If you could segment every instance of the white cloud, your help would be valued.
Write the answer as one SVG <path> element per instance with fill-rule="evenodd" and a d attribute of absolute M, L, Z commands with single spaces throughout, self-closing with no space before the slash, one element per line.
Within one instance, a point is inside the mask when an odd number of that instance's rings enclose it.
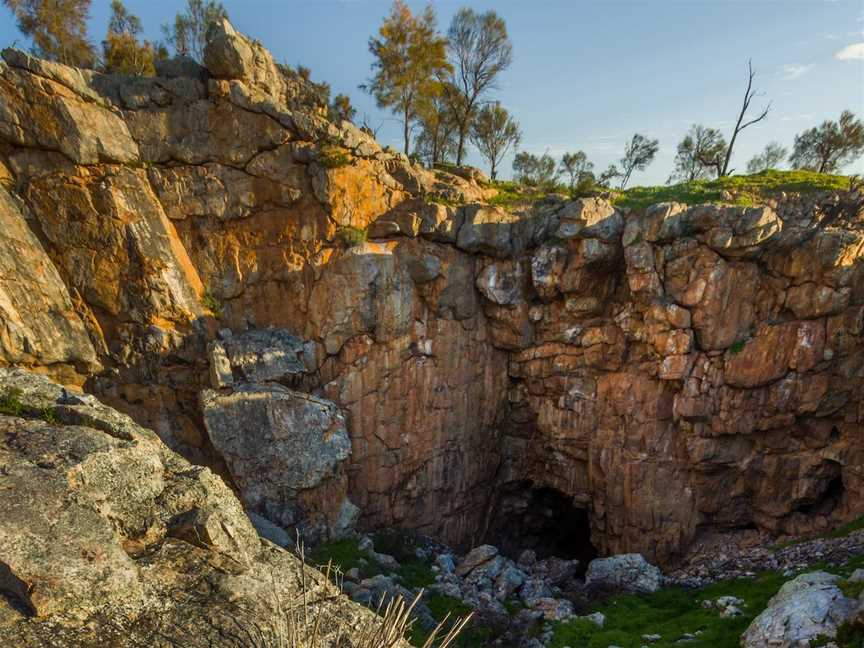
<path fill-rule="evenodd" d="M 861 42 L 848 45 L 835 54 L 835 58 L 839 60 L 849 60 L 864 59 L 864 42 Z"/>
<path fill-rule="evenodd" d="M 804 65 L 796 64 L 789 64 L 781 66 L 781 76 L 782 80 L 795 80 L 801 77 L 810 71 L 814 66 L 814 64 L 808 64 Z"/>

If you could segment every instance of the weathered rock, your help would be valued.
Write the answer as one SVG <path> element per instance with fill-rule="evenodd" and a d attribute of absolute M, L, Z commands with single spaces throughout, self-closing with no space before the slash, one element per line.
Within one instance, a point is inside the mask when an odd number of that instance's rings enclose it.
<path fill-rule="evenodd" d="M 513 244 L 511 230 L 514 224 L 518 219 L 508 212 L 482 205 L 469 205 L 464 208 L 464 222 L 458 232 L 457 246 L 468 253 L 480 253 L 499 258 L 507 258 L 513 251 Z"/>
<path fill-rule="evenodd" d="M 234 482 L 238 484 L 245 506 L 286 528 L 296 528 L 309 539 L 330 536 L 347 492 L 343 463 L 350 456 L 350 445 L 343 416 L 333 403 L 274 384 L 266 385 L 240 383 L 230 393 L 224 394 L 206 389 L 201 395 L 203 413 L 208 434 L 214 446 L 225 460 Z"/>
<path fill-rule="evenodd" d="M 794 648 L 808 645 L 819 636 L 831 638 L 836 635 L 837 628 L 851 616 L 856 604 L 845 597 L 836 584 L 838 577 L 824 572 L 811 572 L 799 576 L 783 585 L 780 590 L 768 603 L 766 610 L 756 617 L 742 636 L 741 645 L 745 648 L 754 648 L 766 646 L 777 646 L 781 648 Z"/>
<path fill-rule="evenodd" d="M 213 389 L 233 385 L 235 373 L 239 382 L 259 383 L 264 382 L 290 382 L 315 367 L 314 348 L 284 330 L 276 329 L 257 329 L 237 335 L 227 335 L 222 340 L 211 343 L 209 350 L 211 371 L 216 367 L 223 367 L 211 381 Z M 306 366 L 309 359 L 311 366 Z"/>
<path fill-rule="evenodd" d="M 497 547 L 490 545 L 481 545 L 471 550 L 456 567 L 456 574 L 464 577 L 477 568 L 498 556 L 498 551 Z"/>
<path fill-rule="evenodd" d="M 94 369 L 97 362 L 96 352 L 88 336 L 86 327 L 75 310 L 70 295 L 57 270 L 37 238 L 29 228 L 19 206 L 4 188 L 0 187 L 0 326 L 0 360 L 9 364 L 54 366 L 64 364 L 73 369 L 77 364 L 84 372 Z"/>
<path fill-rule="evenodd" d="M 623 554 L 594 560 L 589 564 L 586 576 L 586 587 L 611 591 L 649 593 L 657 591 L 660 587 L 661 574 L 658 568 L 650 564 L 639 554 Z"/>
<path fill-rule="evenodd" d="M 15 646 L 59 645 L 82 648 L 107 643 L 120 646 L 144 644 L 157 635 L 170 643 L 219 641 L 232 622 L 276 630 L 276 608 L 308 600 L 310 613 L 322 613 L 324 645 L 332 647 L 340 625 L 371 621 L 371 615 L 337 595 L 319 572 L 305 568 L 306 592 L 299 591 L 299 561 L 289 553 L 261 543 L 238 501 L 220 478 L 205 468 L 192 466 L 164 446 L 153 433 L 87 395 L 73 396 L 44 378 L 22 371 L 0 369 L 0 392 L 14 390 L 25 412 L 37 413 L 45 419 L 0 415 L 0 565 L 0 583 L 6 595 L 0 599 L 3 639 Z"/>

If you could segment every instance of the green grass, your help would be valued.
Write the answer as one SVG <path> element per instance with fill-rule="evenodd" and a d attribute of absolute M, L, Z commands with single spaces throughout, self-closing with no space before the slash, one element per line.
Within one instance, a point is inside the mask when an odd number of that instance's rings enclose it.
<path fill-rule="evenodd" d="M 427 588 L 435 582 L 430 563 L 417 558 L 415 551 L 418 545 L 418 538 L 407 532 L 387 531 L 373 537 L 375 551 L 393 556 L 401 565 L 395 572 L 400 583 L 410 589 Z M 357 538 L 348 538 L 321 544 L 308 553 L 307 559 L 312 565 L 323 566 L 329 562 L 343 573 L 355 567 L 359 569 L 361 578 L 367 578 L 380 574 L 389 574 L 390 570 L 372 560 L 365 552 L 360 550 Z M 470 613 L 471 609 L 459 600 L 430 591 L 425 597 L 425 601 L 436 621 L 444 621 L 445 617 L 454 622 Z M 454 645 L 458 648 L 475 648 L 486 645 L 490 637 L 490 630 L 479 627 L 468 627 Z M 416 626 L 410 636 L 413 645 L 422 646 L 429 634 Z"/>
<path fill-rule="evenodd" d="M 822 537 L 831 538 L 838 538 L 845 537 L 851 534 L 852 532 L 864 529 L 864 515 L 846 524 L 841 526 L 826 534 Z"/>
<path fill-rule="evenodd" d="M 449 625 L 473 612 L 470 608 L 458 599 L 435 593 L 430 593 L 425 600 L 433 617 L 439 622 L 448 619 L 445 630 L 449 629 Z M 492 631 L 488 628 L 473 624 L 469 622 L 469 624 L 452 645 L 456 648 L 481 648 L 489 644 L 492 639 Z M 415 646 L 422 646 L 430 634 L 415 626 L 410 637 L 411 644 Z"/>
<path fill-rule="evenodd" d="M 592 187 L 588 188 L 582 187 L 571 188 L 563 184 L 555 184 L 544 187 L 534 187 L 526 186 L 514 181 L 496 181 L 489 184 L 498 191 L 498 194 L 487 201 L 489 204 L 505 208 L 517 206 L 526 206 L 534 203 L 553 193 L 566 195 L 573 199 L 590 195 L 596 190 L 603 190 L 599 187 Z"/>
<path fill-rule="evenodd" d="M 788 171 L 769 170 L 753 175 L 729 176 L 714 180 L 703 180 L 673 185 L 642 187 L 634 187 L 621 192 L 614 202 L 618 206 L 633 208 L 642 208 L 661 202 L 678 202 L 690 205 L 713 202 L 722 202 L 722 192 L 729 192 L 734 196 L 730 202 L 737 205 L 750 206 L 756 204 L 773 194 L 784 192 L 804 193 L 827 190 L 848 190 L 850 185 L 850 177 L 798 170 Z"/>
<path fill-rule="evenodd" d="M 763 572 L 752 578 L 718 582 L 697 591 L 669 588 L 650 595 L 623 595 L 606 600 L 589 611 L 601 611 L 607 618 L 603 629 L 586 620 L 556 624 L 551 648 L 584 646 L 588 648 L 603 647 L 613 644 L 626 648 L 637 648 L 645 643 L 640 637 L 644 634 L 659 634 L 663 638 L 649 645 L 658 648 L 671 648 L 683 634 L 701 632 L 697 639 L 685 645 L 694 648 L 738 648 L 741 636 L 755 616 L 764 610 L 768 601 L 784 583 L 792 578 L 775 572 Z M 740 617 L 722 618 L 716 610 L 701 608 L 702 601 L 727 595 L 735 596 L 746 601 Z M 800 573 L 822 569 L 846 577 L 856 568 L 864 564 L 864 556 L 860 556 L 839 567 L 822 564 L 812 565 Z M 851 594 L 859 588 L 858 584 L 840 582 L 842 587 Z M 858 644 L 850 643 L 850 647 L 859 648 Z"/>

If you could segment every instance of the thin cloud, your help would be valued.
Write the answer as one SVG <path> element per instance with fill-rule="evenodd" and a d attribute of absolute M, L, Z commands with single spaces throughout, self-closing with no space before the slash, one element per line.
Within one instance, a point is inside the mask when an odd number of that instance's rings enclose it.
<path fill-rule="evenodd" d="M 839 60 L 860 60 L 864 59 L 864 42 L 851 44 L 843 48 L 834 55 L 835 58 Z"/>
<path fill-rule="evenodd" d="M 788 81 L 799 79 L 811 70 L 814 66 L 814 64 L 807 64 L 803 65 L 797 64 L 789 64 L 781 66 L 781 79 Z"/>

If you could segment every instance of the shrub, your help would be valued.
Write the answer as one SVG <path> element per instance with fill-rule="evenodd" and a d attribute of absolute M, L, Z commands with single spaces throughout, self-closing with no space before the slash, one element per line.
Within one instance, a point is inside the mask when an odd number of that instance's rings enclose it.
<path fill-rule="evenodd" d="M 360 245 L 366 242 L 368 238 L 368 233 L 366 229 L 349 226 L 343 226 L 338 228 L 336 234 L 336 241 L 344 247 L 352 247 Z"/>
<path fill-rule="evenodd" d="M 337 168 L 349 165 L 352 159 L 344 149 L 331 145 L 327 145 L 320 150 L 317 161 L 323 167 L 329 169 Z"/>
<path fill-rule="evenodd" d="M 210 311 L 216 318 L 221 317 L 222 313 L 222 303 L 207 289 L 201 297 L 200 304 Z"/>

